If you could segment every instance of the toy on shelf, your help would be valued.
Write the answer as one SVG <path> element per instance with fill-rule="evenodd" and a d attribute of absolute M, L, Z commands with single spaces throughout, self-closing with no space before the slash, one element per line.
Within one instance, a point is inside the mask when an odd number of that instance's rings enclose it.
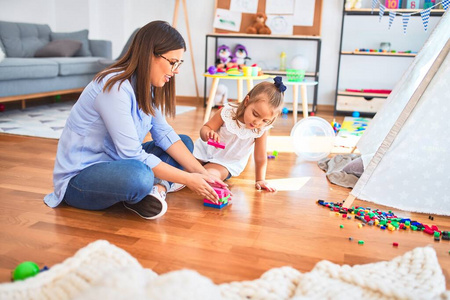
<path fill-rule="evenodd" d="M 218 68 L 223 69 L 232 65 L 232 61 L 233 57 L 232 56 L 231 49 L 226 45 L 222 45 L 218 47 L 216 54 L 217 55 L 216 66 Z"/>
<path fill-rule="evenodd" d="M 292 69 L 288 69 L 286 71 L 286 75 L 289 83 L 290 82 L 300 82 L 304 81 L 305 74 L 305 70 Z"/>
<path fill-rule="evenodd" d="M 389 51 L 385 49 L 371 49 L 359 48 L 361 49 L 356 49 L 355 48 L 354 53 L 379 53 L 388 54 L 386 53 L 395 54 L 417 54 L 417 52 L 409 50 L 404 51 L 390 50 Z"/>
<path fill-rule="evenodd" d="M 43 269 L 39 269 L 39 266 L 35 263 L 30 261 L 26 261 L 21 263 L 16 267 L 12 273 L 12 280 L 15 281 L 20 280 L 24 280 L 30 277 L 32 277 L 36 275 L 41 272 L 48 270 L 48 267 L 45 266 Z"/>
<path fill-rule="evenodd" d="M 345 4 L 345 8 L 346 10 L 355 9 L 360 9 L 362 7 L 361 0 L 346 0 Z"/>
<path fill-rule="evenodd" d="M 262 12 L 258 12 L 254 17 L 254 23 L 246 29 L 246 33 L 251 34 L 271 34 L 271 30 L 270 29 L 265 23 L 267 19 L 267 18 L 266 14 Z"/>
<path fill-rule="evenodd" d="M 223 143 L 217 142 L 214 140 L 210 138 L 209 140 L 208 138 L 207 144 L 215 147 L 218 148 L 224 149 L 225 148 L 225 144 Z"/>
<path fill-rule="evenodd" d="M 219 84 L 217 88 L 215 97 L 214 98 L 214 104 L 217 106 L 222 106 L 227 103 L 228 103 L 228 99 L 227 94 L 228 96 L 228 90 L 227 86 L 223 85 L 224 84 Z"/>
<path fill-rule="evenodd" d="M 215 186 L 212 186 L 212 187 L 219 197 L 219 204 L 217 204 L 208 199 L 204 198 L 204 206 L 216 208 L 220 209 L 228 204 L 231 200 L 231 193 L 228 189 Z"/>
<path fill-rule="evenodd" d="M 345 89 L 345 91 L 349 92 L 353 92 L 370 93 L 388 94 L 389 94 L 393 91 L 392 90 L 384 89 L 359 89 L 361 90 L 355 89 Z"/>
<path fill-rule="evenodd" d="M 241 68 L 246 65 L 247 61 L 252 59 L 248 56 L 248 52 L 245 46 L 244 46 L 240 44 L 236 45 L 234 49 L 233 54 L 232 62 L 236 63 L 239 67 L 239 68 L 243 69 Z"/>

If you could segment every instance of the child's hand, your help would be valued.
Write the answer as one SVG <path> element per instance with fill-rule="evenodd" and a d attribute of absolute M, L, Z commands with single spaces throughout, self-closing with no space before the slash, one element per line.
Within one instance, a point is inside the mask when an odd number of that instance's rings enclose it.
<path fill-rule="evenodd" d="M 218 133 L 217 133 L 213 130 L 212 130 L 208 132 L 207 135 L 208 139 L 212 139 L 216 142 L 220 142 L 220 139 Z"/>
<path fill-rule="evenodd" d="M 276 190 L 275 188 L 270 186 L 265 180 L 258 180 L 260 181 L 256 181 L 255 186 L 256 189 L 259 190 L 263 189 L 271 192 L 275 192 Z"/>

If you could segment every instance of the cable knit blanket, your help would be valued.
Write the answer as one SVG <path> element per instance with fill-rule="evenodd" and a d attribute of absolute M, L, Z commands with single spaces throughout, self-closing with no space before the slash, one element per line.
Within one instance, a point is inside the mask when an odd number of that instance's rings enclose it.
<path fill-rule="evenodd" d="M 0 299 L 157 299 L 215 299 L 336 299 L 450 299 L 450 292 L 445 290 L 445 279 L 437 259 L 435 251 L 431 247 L 417 248 L 389 261 L 353 266 L 334 264 L 328 261 L 320 261 L 310 272 L 302 273 L 290 267 L 275 268 L 266 272 L 258 279 L 251 281 L 234 282 L 216 285 L 208 278 L 192 270 L 181 270 L 159 275 L 149 269 L 143 268 L 136 259 L 125 251 L 103 240 L 98 240 L 79 250 L 74 256 L 27 280 L 0 284 Z"/>

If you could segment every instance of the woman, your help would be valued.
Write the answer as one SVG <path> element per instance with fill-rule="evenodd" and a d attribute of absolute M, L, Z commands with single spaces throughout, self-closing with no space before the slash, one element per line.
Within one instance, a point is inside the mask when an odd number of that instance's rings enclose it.
<path fill-rule="evenodd" d="M 178 136 L 166 121 L 164 115 L 174 116 L 175 110 L 175 76 L 179 71 L 183 54 L 186 49 L 182 36 L 165 21 L 154 21 L 141 28 L 136 35 L 126 55 L 110 67 L 97 74 L 93 80 L 84 90 L 71 112 L 59 141 L 53 177 L 55 191 L 44 198 L 45 203 L 51 207 L 56 207 L 63 201 L 74 207 L 90 210 L 101 210 L 123 201 L 124 206 L 146 219 L 154 219 L 163 215 L 167 209 L 165 193 L 176 189 L 175 182 L 185 185 L 198 194 L 206 198 L 218 201 L 218 197 L 210 185 L 215 183 L 226 187 L 222 181 L 210 175 L 192 155 L 193 147 L 192 140 L 186 136 Z M 142 144 L 145 137 L 150 130 L 153 141 Z"/>

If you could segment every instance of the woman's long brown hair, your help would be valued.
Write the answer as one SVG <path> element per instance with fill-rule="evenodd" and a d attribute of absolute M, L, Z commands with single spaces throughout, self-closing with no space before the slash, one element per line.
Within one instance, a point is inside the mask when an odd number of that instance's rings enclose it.
<path fill-rule="evenodd" d="M 154 115 L 154 107 L 160 108 L 166 116 L 174 116 L 176 104 L 175 99 L 175 76 L 171 80 L 162 87 L 152 87 L 151 83 L 150 74 L 152 66 L 152 57 L 162 55 L 173 50 L 184 49 L 186 52 L 186 47 L 185 42 L 180 33 L 168 23 L 164 21 L 153 21 L 141 28 L 136 34 L 128 50 L 124 56 L 111 66 L 97 74 L 94 79 L 99 82 L 109 74 L 119 72 L 117 74 L 108 79 L 103 89 L 104 93 L 110 91 L 115 84 L 119 83 L 118 89 L 125 80 L 131 80 L 134 75 L 136 84 L 135 88 L 136 98 L 139 106 L 142 111 L 148 115 Z"/>

